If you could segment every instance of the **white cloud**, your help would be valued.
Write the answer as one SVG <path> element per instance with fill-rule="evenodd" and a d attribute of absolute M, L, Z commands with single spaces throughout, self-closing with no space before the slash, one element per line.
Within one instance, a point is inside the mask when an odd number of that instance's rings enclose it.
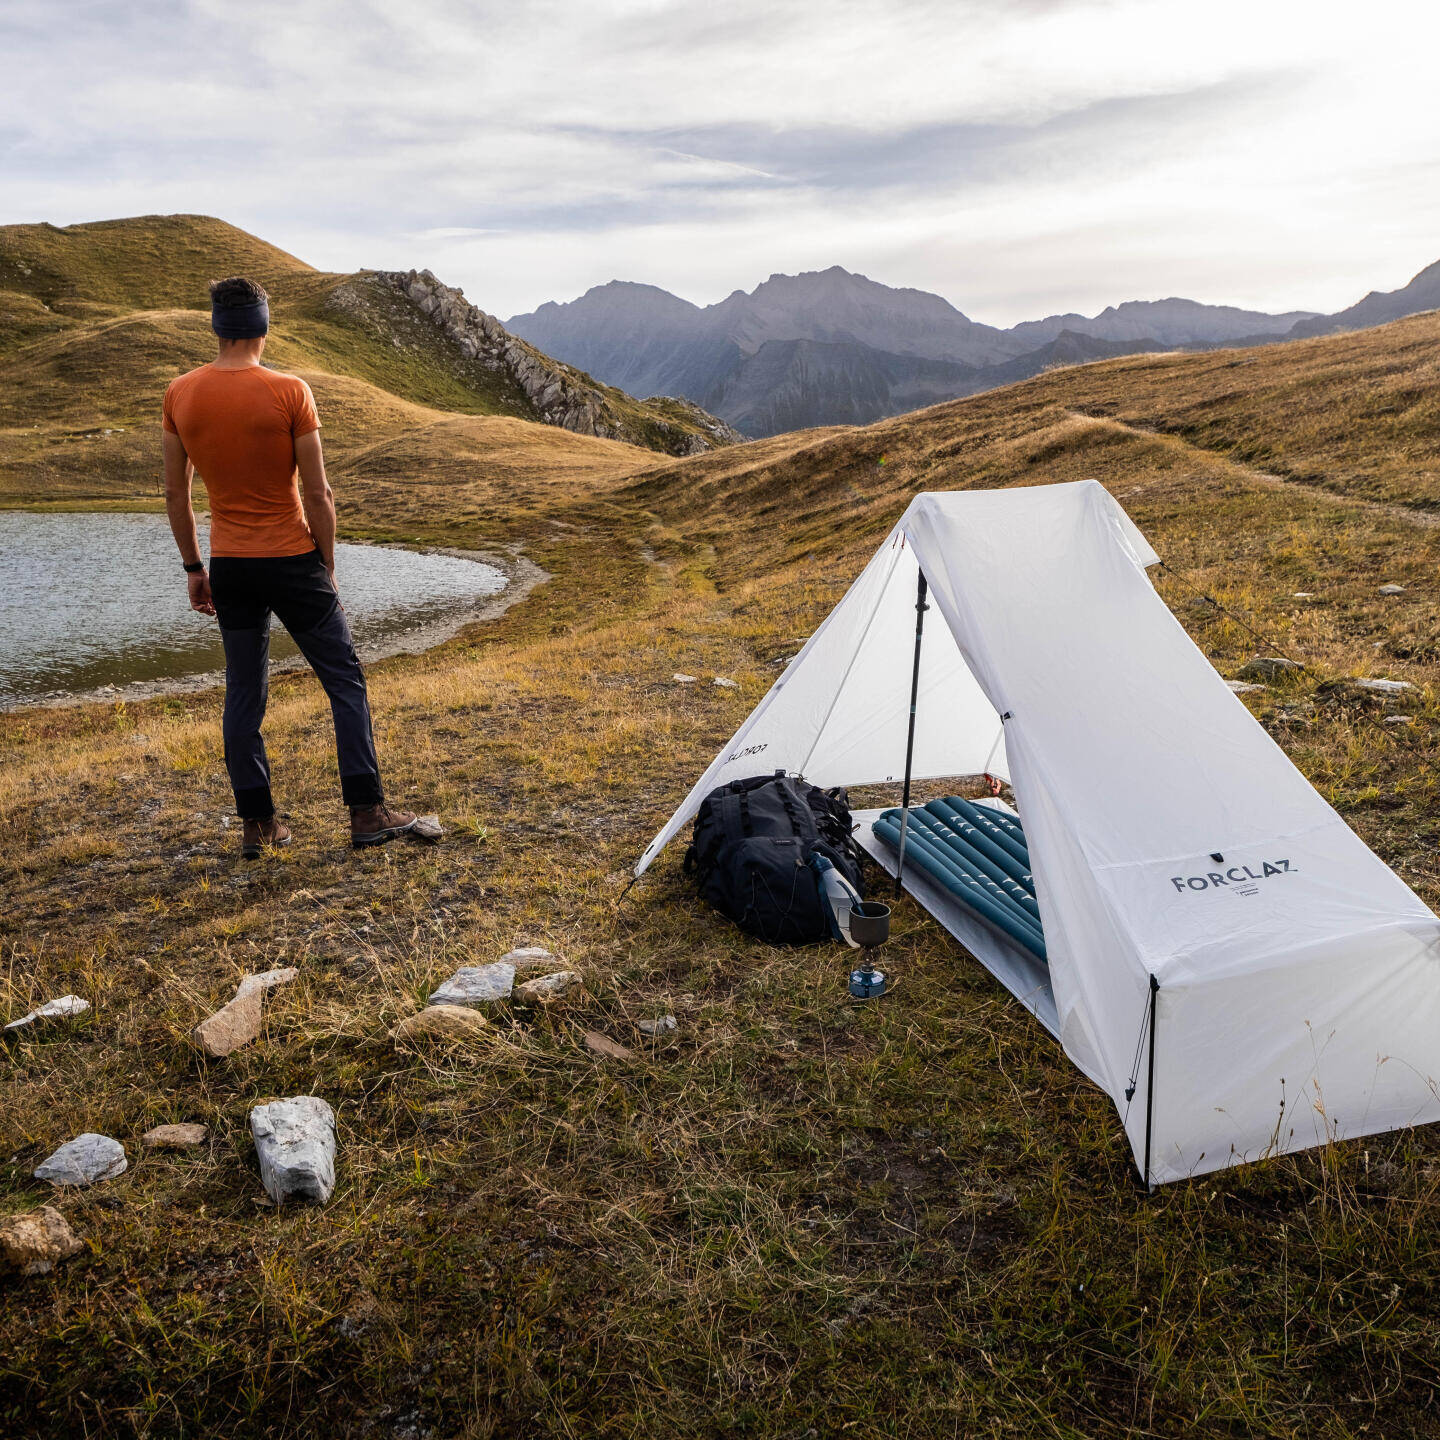
<path fill-rule="evenodd" d="M 1393 287 L 1440 253 L 1440 113 L 1430 72 L 1440 21 L 1419 1 L 1215 0 L 1203 7 L 1147 0 L 834 0 L 824 5 L 736 0 L 724 7 L 671 0 L 423 1 L 400 7 L 371 0 L 251 0 L 240 21 L 230 0 L 121 7 L 85 0 L 10 0 L 0 13 L 0 49 L 12 58 L 0 104 L 7 165 L 0 220 L 76 220 L 157 210 L 218 213 L 327 268 L 427 265 L 502 316 L 618 276 L 652 281 L 704 302 L 777 271 L 843 264 L 889 282 L 937 290 L 977 317 L 1000 322 L 1167 293 L 1275 308 L 1343 306 L 1371 287 Z"/>

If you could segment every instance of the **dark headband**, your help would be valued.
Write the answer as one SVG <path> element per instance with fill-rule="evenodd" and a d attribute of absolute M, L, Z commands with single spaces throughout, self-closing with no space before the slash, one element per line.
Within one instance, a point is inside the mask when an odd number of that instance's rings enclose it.
<path fill-rule="evenodd" d="M 212 330 L 221 339 L 248 339 L 266 336 L 269 326 L 268 301 L 260 300 L 246 305 L 226 307 L 212 305 Z"/>

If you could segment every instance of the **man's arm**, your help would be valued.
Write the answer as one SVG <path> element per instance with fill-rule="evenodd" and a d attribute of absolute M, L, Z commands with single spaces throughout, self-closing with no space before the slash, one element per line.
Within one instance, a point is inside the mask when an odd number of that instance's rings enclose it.
<path fill-rule="evenodd" d="M 168 430 L 162 430 L 166 508 L 171 530 L 185 566 L 202 562 L 192 502 L 194 467 L 178 435 Z M 186 575 L 191 608 L 200 613 L 215 615 L 207 572 L 202 569 Z"/>
<path fill-rule="evenodd" d="M 297 465 L 301 480 L 302 500 L 308 523 L 327 569 L 334 575 L 336 520 L 333 493 L 326 477 L 319 429 L 298 437 L 294 442 Z"/>

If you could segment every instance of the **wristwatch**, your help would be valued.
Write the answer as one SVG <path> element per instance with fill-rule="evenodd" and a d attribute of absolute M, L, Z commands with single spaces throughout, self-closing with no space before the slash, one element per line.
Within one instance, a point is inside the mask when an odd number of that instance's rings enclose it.
<path fill-rule="evenodd" d="M 188 574 L 198 573 L 204 570 L 205 566 L 203 561 L 198 561 L 193 563 L 187 563 L 183 564 L 184 571 Z"/>

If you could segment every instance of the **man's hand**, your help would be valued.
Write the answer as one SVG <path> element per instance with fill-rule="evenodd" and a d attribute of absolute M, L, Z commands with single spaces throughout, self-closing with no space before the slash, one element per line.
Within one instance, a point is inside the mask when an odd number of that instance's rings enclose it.
<path fill-rule="evenodd" d="M 208 571 L 202 570 L 186 576 L 191 609 L 202 614 L 213 616 L 216 613 L 211 594 Z"/>
<path fill-rule="evenodd" d="M 319 430 L 313 430 L 297 438 L 294 443 L 297 466 L 301 482 L 301 496 L 308 524 L 333 585 L 336 536 L 336 519 L 333 494 L 326 478 Z"/>

